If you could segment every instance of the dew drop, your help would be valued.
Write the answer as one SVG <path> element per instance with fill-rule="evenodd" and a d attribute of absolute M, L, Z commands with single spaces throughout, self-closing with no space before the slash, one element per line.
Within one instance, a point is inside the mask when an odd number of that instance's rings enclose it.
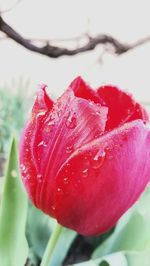
<path fill-rule="evenodd" d="M 64 177 L 64 178 L 63 181 L 64 179 L 64 184 L 68 184 L 68 177 Z"/>
<path fill-rule="evenodd" d="M 89 101 L 89 105 L 93 106 L 94 104 L 94 102 L 90 100 Z"/>
<path fill-rule="evenodd" d="M 37 176 L 38 183 L 39 181 L 41 184 L 42 180 L 42 176 L 43 175 L 39 174 Z"/>
<path fill-rule="evenodd" d="M 20 167 L 22 171 L 22 172 L 24 175 L 27 171 L 26 167 L 24 166 L 26 165 L 21 164 Z"/>
<path fill-rule="evenodd" d="M 97 169 L 100 168 L 103 163 L 105 158 L 105 153 L 106 155 L 105 151 L 101 151 L 101 152 L 96 154 L 94 158 L 92 160 L 92 167 L 93 169 Z"/>
<path fill-rule="evenodd" d="M 50 123 L 49 121 L 47 125 L 49 126 L 53 126 L 55 124 L 54 120 L 51 120 Z"/>
<path fill-rule="evenodd" d="M 28 181 L 30 179 L 30 175 L 28 173 L 27 177 Z"/>
<path fill-rule="evenodd" d="M 55 210 L 56 208 L 53 204 L 52 206 L 52 210 Z"/>
<path fill-rule="evenodd" d="M 66 149 L 66 153 L 71 153 L 73 150 L 73 146 L 67 146 Z"/>
<path fill-rule="evenodd" d="M 52 112 L 50 117 L 52 121 L 53 120 L 57 120 L 58 118 L 57 108 L 56 110 L 52 110 L 54 111 Z"/>
<path fill-rule="evenodd" d="M 20 166 L 20 167 L 23 172 L 25 168 L 25 167 L 22 163 Z"/>
<path fill-rule="evenodd" d="M 61 117 L 61 111 L 58 112 L 58 117 Z"/>
<path fill-rule="evenodd" d="M 23 177 L 24 181 L 29 180 L 30 179 L 30 175 L 29 174 Z"/>
<path fill-rule="evenodd" d="M 130 115 L 131 114 L 131 110 L 129 108 L 127 111 L 127 115 Z"/>
<path fill-rule="evenodd" d="M 39 142 L 38 146 L 42 146 L 46 147 L 47 145 L 44 141 L 40 141 L 42 142 Z"/>
<path fill-rule="evenodd" d="M 17 176 L 17 172 L 14 168 L 11 172 L 11 176 L 14 178 L 18 177 Z"/>
<path fill-rule="evenodd" d="M 101 114 L 100 111 L 96 111 L 96 114 L 99 115 Z"/>
<path fill-rule="evenodd" d="M 89 175 L 88 171 L 89 173 L 88 168 L 87 168 L 83 170 L 82 173 L 82 177 L 86 178 L 87 176 L 88 178 L 88 173 Z"/>
<path fill-rule="evenodd" d="M 46 111 L 42 111 L 38 113 L 37 116 L 37 117 L 45 115 Z"/>
<path fill-rule="evenodd" d="M 71 115 L 67 118 L 66 122 L 66 126 L 71 129 L 72 129 L 76 127 L 76 120 L 75 116 L 71 116 Z"/>
<path fill-rule="evenodd" d="M 58 187 L 57 190 L 58 192 L 62 192 L 62 189 Z"/>
<path fill-rule="evenodd" d="M 99 138 L 101 136 L 102 132 L 101 131 L 97 131 L 95 134 L 94 138 Z"/>
<path fill-rule="evenodd" d="M 64 169 L 65 173 L 68 173 L 70 165 L 68 162 L 66 165 L 65 171 Z"/>

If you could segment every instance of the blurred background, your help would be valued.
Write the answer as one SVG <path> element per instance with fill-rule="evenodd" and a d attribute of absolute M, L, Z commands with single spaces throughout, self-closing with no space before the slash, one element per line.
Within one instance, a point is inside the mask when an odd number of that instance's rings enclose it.
<path fill-rule="evenodd" d="M 149 11 L 150 9 L 150 0 L 128 0 L 124 1 L 116 0 L 64 0 L 60 1 L 56 0 L 0 0 L 0 177 L 3 173 L 3 168 L 9 139 L 13 130 L 19 136 L 33 102 L 37 90 L 38 84 L 45 83 L 48 85 L 49 94 L 55 99 L 59 96 L 76 76 L 80 75 L 90 84 L 95 88 L 103 84 L 113 84 L 132 93 L 134 97 L 149 109 L 150 99 L 150 19 Z M 69 50 L 76 50 L 89 44 L 96 40 L 97 36 L 104 36 L 108 41 L 100 41 L 89 51 L 85 47 L 85 52 L 75 52 L 75 55 L 64 55 L 62 50 L 61 55 L 56 58 L 32 51 L 30 49 L 23 47 L 27 42 L 29 48 L 31 43 L 35 47 L 55 46 L 59 49 L 66 48 Z M 84 239 L 79 237 L 74 244 L 74 253 L 77 258 L 75 248 L 80 246 L 79 260 L 87 259 L 89 255 L 94 249 L 96 245 L 100 243 L 101 239 Z M 38 265 L 39 259 L 44 249 L 48 236 L 49 226 L 47 231 L 42 233 L 44 243 L 42 247 L 38 246 L 36 252 L 31 252 L 34 258 L 31 265 Z M 42 221 L 35 230 L 34 240 L 37 244 L 37 233 L 44 223 L 42 217 Z M 19 34 L 19 40 L 22 44 L 16 43 Z M 118 47 L 121 47 L 121 51 L 117 50 Z M 30 221 L 32 226 L 32 217 Z M 42 214 L 36 213 L 37 216 Z M 84 248 L 86 251 L 84 256 Z M 41 234 L 39 238 L 41 241 Z"/>

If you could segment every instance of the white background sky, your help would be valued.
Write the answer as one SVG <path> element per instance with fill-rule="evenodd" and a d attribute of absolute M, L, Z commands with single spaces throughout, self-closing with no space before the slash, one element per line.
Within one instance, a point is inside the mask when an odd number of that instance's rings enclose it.
<path fill-rule="evenodd" d="M 150 101 L 150 43 L 144 45 L 120 56 L 105 54 L 103 58 L 103 65 L 98 62 L 104 48 L 97 47 L 94 52 L 89 52 L 71 57 L 64 57 L 57 59 L 52 59 L 29 51 L 10 40 L 0 40 L 0 85 L 11 82 L 13 78 L 18 81 L 20 77 L 31 80 L 31 87 L 34 89 L 38 83 L 47 83 L 52 93 L 58 96 L 76 75 L 81 75 L 92 85 L 96 87 L 103 83 L 110 83 L 115 84 L 133 93 L 138 100 L 145 101 Z M 103 33 L 110 34 L 123 42 L 131 43 L 143 37 L 150 35 L 150 0 L 60 0 L 22 0 L 13 10 L 3 15 L 6 21 L 25 37 L 30 38 L 34 38 L 59 39 L 76 37 L 82 34 L 88 30 L 91 34 Z M 0 9 L 4 10 L 13 5 L 16 1 L 4 0 L 0 0 Z"/>

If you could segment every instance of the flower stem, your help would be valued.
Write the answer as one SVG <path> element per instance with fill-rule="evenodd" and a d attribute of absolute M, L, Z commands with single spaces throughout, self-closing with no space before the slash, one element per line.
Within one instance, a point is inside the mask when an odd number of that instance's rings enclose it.
<path fill-rule="evenodd" d="M 42 259 L 41 266 L 50 266 L 50 261 L 51 257 L 56 245 L 57 241 L 58 240 L 63 228 L 62 226 L 57 223 L 55 228 L 51 235 L 47 246 L 43 257 Z"/>

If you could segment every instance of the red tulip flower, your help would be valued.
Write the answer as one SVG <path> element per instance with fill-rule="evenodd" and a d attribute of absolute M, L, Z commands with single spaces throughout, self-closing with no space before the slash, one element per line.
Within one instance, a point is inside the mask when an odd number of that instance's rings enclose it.
<path fill-rule="evenodd" d="M 31 200 L 35 206 L 47 214 L 57 219 L 60 224 L 77 231 L 79 233 L 87 236 L 96 235 L 104 232 L 114 226 L 123 213 L 135 203 L 147 184 L 150 178 L 150 131 L 146 125 L 148 121 L 148 116 L 145 110 L 137 103 L 133 99 L 130 95 L 112 86 L 103 86 L 95 90 L 91 88 L 79 77 L 73 81 L 69 87 L 65 92 L 55 103 L 50 99 L 45 90 L 46 86 L 42 86 L 38 93 L 37 97 L 32 110 L 32 115 L 23 132 L 20 144 L 20 166 L 23 181 Z"/>

